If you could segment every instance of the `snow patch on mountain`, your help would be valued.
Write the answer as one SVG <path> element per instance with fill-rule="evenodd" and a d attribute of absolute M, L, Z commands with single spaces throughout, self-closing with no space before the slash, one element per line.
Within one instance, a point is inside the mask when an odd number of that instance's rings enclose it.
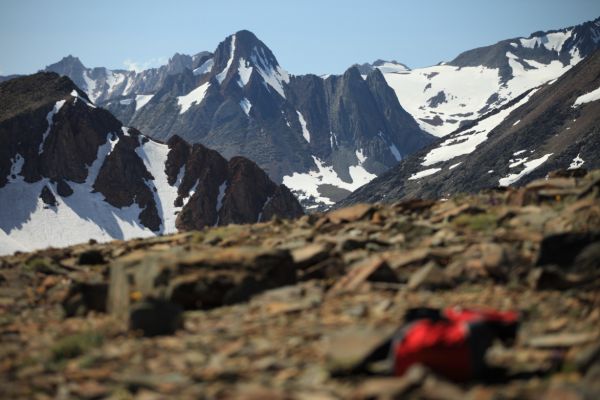
<path fill-rule="evenodd" d="M 432 168 L 424 170 L 413 174 L 407 179 L 410 180 L 417 180 L 424 177 L 432 175 L 440 171 L 442 169 L 440 168 Z"/>
<path fill-rule="evenodd" d="M 361 165 L 365 162 L 367 157 L 364 154 L 364 150 L 362 149 L 357 149 L 355 152 L 355 154 L 359 162 L 359 165 Z"/>
<path fill-rule="evenodd" d="M 217 219 L 215 223 L 215 226 L 217 226 L 220 218 L 219 213 L 223 206 L 223 200 L 224 200 L 228 184 L 227 180 L 225 180 L 219 187 L 219 192 L 217 198 L 216 209 Z"/>
<path fill-rule="evenodd" d="M 152 94 L 148 95 L 136 95 L 135 99 L 136 107 L 135 105 L 135 110 L 136 112 L 147 104 L 154 96 L 155 95 Z"/>
<path fill-rule="evenodd" d="M 100 94 L 99 93 L 95 93 L 97 84 L 95 80 L 90 77 L 88 72 L 86 70 L 83 74 L 83 78 L 86 85 L 85 91 L 92 102 L 96 101 Z"/>
<path fill-rule="evenodd" d="M 331 131 L 330 134 L 330 145 L 331 149 L 334 149 L 334 144 L 337 148 L 338 144 L 337 137 L 335 133 Z"/>
<path fill-rule="evenodd" d="M 250 111 L 252 106 L 251 102 L 246 98 L 244 98 L 239 102 L 240 106 L 246 115 L 249 116 Z"/>
<path fill-rule="evenodd" d="M 177 197 L 178 185 L 174 186 L 169 185 L 165 168 L 168 154 L 170 150 L 168 145 L 149 140 L 135 149 L 136 154 L 141 158 L 146 168 L 155 179 L 147 183 L 151 191 L 154 195 L 156 205 L 163 224 L 161 232 L 163 234 L 175 233 L 177 230 L 175 226 L 176 214 L 177 209 L 174 209 L 174 204 Z"/>
<path fill-rule="evenodd" d="M 56 115 L 65 103 L 65 100 L 59 100 L 54 105 L 52 110 L 47 114 L 46 119 L 48 123 L 48 126 L 46 130 L 43 134 L 42 140 L 39 146 L 38 153 L 38 154 L 42 154 L 45 141 L 50 132 L 53 122 L 54 115 Z"/>
<path fill-rule="evenodd" d="M 512 69 L 513 78 L 508 83 L 506 89 L 501 89 L 507 98 L 520 94 L 530 89 L 551 81 L 567 72 L 575 64 L 563 65 L 559 60 L 554 60 L 548 64 L 544 64 L 528 59 L 521 60 L 510 52 L 506 52 L 509 64 Z M 523 64 L 525 63 L 534 69 L 526 69 Z"/>
<path fill-rule="evenodd" d="M 216 77 L 217 81 L 218 81 L 220 85 L 226 77 L 229 70 L 232 64 L 234 59 L 236 40 L 236 35 L 232 35 L 230 41 L 230 56 L 225 67 L 223 71 L 216 75 Z"/>
<path fill-rule="evenodd" d="M 410 69 L 404 65 L 399 63 L 391 62 L 386 61 L 386 62 L 381 63 L 380 65 L 376 65 L 375 68 L 379 69 L 382 73 L 403 73 L 409 71 L 410 71 Z"/>
<path fill-rule="evenodd" d="M 422 129 L 437 136 L 444 136 L 459 127 L 457 115 L 463 115 L 468 118 L 480 109 L 484 107 L 491 94 L 495 93 L 500 85 L 498 70 L 481 67 L 468 67 L 460 68 L 442 65 L 409 71 L 403 74 L 391 73 L 384 74 L 387 83 L 395 92 L 402 107 L 408 111 L 417 121 Z M 425 106 L 430 98 L 442 90 L 446 95 L 446 102 L 437 106 L 436 111 Z M 447 122 L 437 125 L 425 122 L 424 120 L 432 120 L 439 115 L 453 118 L 456 122 Z"/>
<path fill-rule="evenodd" d="M 121 73 L 113 72 L 115 71 L 106 70 L 105 73 L 105 81 L 108 87 L 108 93 L 109 95 L 127 79 L 127 76 Z"/>
<path fill-rule="evenodd" d="M 18 153 L 17 153 L 14 158 L 11 158 L 11 164 L 10 173 L 8 177 L 7 178 L 9 182 L 15 180 L 13 179 L 17 179 L 17 177 L 21 172 L 25 161 L 23 157 Z"/>
<path fill-rule="evenodd" d="M 401 105 L 416 119 L 422 129 L 440 138 L 458 129 L 463 121 L 476 120 L 492 109 L 501 107 L 528 90 L 546 83 L 552 82 L 582 60 L 578 48 L 574 47 L 569 50 L 570 59 L 566 66 L 556 59 L 546 64 L 528 59 L 522 59 L 512 52 L 506 52 L 507 61 L 512 71 L 512 76 L 502 77 L 501 69 L 482 66 L 473 67 L 469 66 L 460 67 L 442 64 L 430 67 L 403 71 L 391 72 L 382 71 L 388 84 L 395 92 Z M 565 43 L 572 36 L 572 31 L 549 33 L 544 36 L 521 40 L 517 43 L 511 43 L 512 48 L 543 46 L 548 49 L 560 52 L 563 48 Z M 444 92 L 445 100 L 434 107 L 427 106 L 436 93 Z"/>
<path fill-rule="evenodd" d="M 34 183 L 27 183 L 19 174 L 23 161 L 22 157 L 15 157 L 11 169 L 16 175 L 0 191 L 0 204 L 11 204 L 11 207 L 0 207 L 0 239 L 10 234 L 10 241 L 0 240 L 0 254 L 9 254 L 16 250 L 30 251 L 49 246 L 60 247 L 80 242 L 82 238 L 104 241 L 128 238 L 153 236 L 155 234 L 139 222 L 140 207 L 135 203 L 129 207 L 117 208 L 107 203 L 102 194 L 94 191 L 93 184 L 105 159 L 117 143 L 116 135 L 108 134 L 106 143 L 99 147 L 96 160 L 88 167 L 88 176 L 84 183 L 67 182 L 74 192 L 70 196 L 63 198 L 56 192 L 56 184 L 51 182 L 46 178 Z M 39 197 L 44 186 L 48 187 L 56 199 L 57 206 L 48 206 Z M 60 235 L 56 234 L 56 226 L 61 227 Z"/>
<path fill-rule="evenodd" d="M 196 75 L 202 75 L 211 71 L 213 66 L 214 66 L 214 60 L 215 59 L 211 58 L 206 61 L 199 67 L 193 70 L 193 74 Z"/>
<path fill-rule="evenodd" d="M 524 164 L 523 170 L 518 173 L 509 175 L 499 180 L 499 186 L 505 187 L 513 184 L 518 181 L 523 177 L 531 172 L 546 162 L 553 153 L 549 153 L 537 159 L 535 159 L 525 162 L 521 162 L 513 164 L 513 168 L 519 165 Z M 511 166 L 508 167 L 511 168 Z"/>
<path fill-rule="evenodd" d="M 76 91 L 78 90 L 71 90 L 73 91 L 69 94 L 73 97 L 74 97 L 74 105 L 79 100 L 83 101 L 88 107 L 92 108 L 96 108 L 96 106 L 88 101 L 88 100 L 79 95 L 80 94 Z"/>
<path fill-rule="evenodd" d="M 341 179 L 332 166 L 328 166 L 316 156 L 312 156 L 317 169 L 304 173 L 295 172 L 291 175 L 283 176 L 283 184 L 292 190 L 296 196 L 300 201 L 310 199 L 312 196 L 316 202 L 322 203 L 328 205 L 333 205 L 334 202 L 320 193 L 319 187 L 323 185 L 331 185 L 345 190 L 352 191 L 374 179 L 376 175 L 372 174 L 365 170 L 362 164 L 366 159 L 361 151 L 356 153 L 359 160 L 358 165 L 352 166 L 348 169 L 351 177 L 352 182 L 347 182 Z"/>
<path fill-rule="evenodd" d="M 568 168 L 569 170 L 574 169 L 580 168 L 585 162 L 580 156 L 580 154 L 578 154 L 572 161 Z"/>
<path fill-rule="evenodd" d="M 240 78 L 240 86 L 243 87 L 248 83 L 253 69 L 253 67 L 249 65 L 249 64 L 244 58 L 240 58 L 239 61 L 238 74 Z"/>
<path fill-rule="evenodd" d="M 575 101 L 572 107 L 574 108 L 578 107 L 583 104 L 591 102 L 600 100 L 600 86 L 599 88 L 578 97 Z"/>
<path fill-rule="evenodd" d="M 274 196 L 269 196 L 265 201 L 259 213 L 257 218 L 257 222 L 262 222 L 262 218 L 264 211 L 265 207 L 270 203 L 273 197 Z"/>
<path fill-rule="evenodd" d="M 309 144 L 311 140 L 311 136 L 309 130 L 308 130 L 306 122 L 302 114 L 298 111 L 297 112 L 298 118 L 302 129 L 302 133 L 305 140 L 306 140 Z"/>
<path fill-rule="evenodd" d="M 489 132 L 505 120 L 512 111 L 526 103 L 529 99 L 537 90 L 534 89 L 518 102 L 482 120 L 470 129 L 464 131 L 454 135 L 426 154 L 421 165 L 426 166 L 430 166 L 438 163 L 447 161 L 462 155 L 469 154 L 475 150 L 477 146 L 484 142 L 487 138 Z"/>
<path fill-rule="evenodd" d="M 552 51 L 556 51 L 560 53 L 564 44 L 572 35 L 572 30 L 569 30 L 565 32 L 559 32 L 549 33 L 545 35 L 532 37 L 527 39 L 523 38 L 519 40 L 522 46 L 524 47 L 533 49 L 538 47 L 543 46 L 547 49 Z"/>
<path fill-rule="evenodd" d="M 251 59 L 256 68 L 257 72 L 260 74 L 264 81 L 265 86 L 273 88 L 281 97 L 286 98 L 283 86 L 284 83 L 289 83 L 289 74 L 278 65 L 273 65 L 267 61 L 267 57 L 264 52 L 263 48 L 254 47 L 252 52 Z"/>
<path fill-rule="evenodd" d="M 402 156 L 399 150 L 395 144 L 387 139 L 384 135 L 382 131 L 378 131 L 378 136 L 388 144 L 389 148 L 390 151 L 396 160 L 397 161 L 401 161 L 402 157 Z"/>
<path fill-rule="evenodd" d="M 180 107 L 180 114 L 184 113 L 194 104 L 200 104 L 202 101 L 210 85 L 210 82 L 206 82 L 193 90 L 187 94 L 183 96 L 178 96 L 177 99 L 178 104 Z"/>

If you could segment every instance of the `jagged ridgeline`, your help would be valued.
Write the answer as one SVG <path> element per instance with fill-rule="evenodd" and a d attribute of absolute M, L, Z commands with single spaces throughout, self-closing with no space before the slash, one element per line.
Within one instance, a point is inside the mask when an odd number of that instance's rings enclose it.
<path fill-rule="evenodd" d="M 166 144 L 148 138 L 135 129 L 125 127 L 108 111 L 98 107 L 68 78 L 52 73 L 40 73 L 18 78 L 0 84 L 0 178 L 0 231 L 3 253 L 49 246 L 63 246 L 92 238 L 98 240 L 119 239 L 160 234 L 208 226 L 262 221 L 274 217 L 296 217 L 303 213 L 299 203 L 285 186 L 276 184 L 253 162 L 242 157 L 234 157 L 228 161 L 217 152 L 198 144 L 192 145 L 175 135 Z"/>

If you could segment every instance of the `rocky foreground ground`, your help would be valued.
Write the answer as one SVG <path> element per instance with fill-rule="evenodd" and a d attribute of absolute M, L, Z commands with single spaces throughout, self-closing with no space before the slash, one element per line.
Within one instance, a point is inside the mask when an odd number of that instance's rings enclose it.
<path fill-rule="evenodd" d="M 256 225 L 234 225 L 151 239 L 88 244 L 0 258 L 0 392 L 5 399 L 130 399 L 191 398 L 324 399 L 420 398 L 429 399 L 600 399 L 600 170 L 584 175 L 581 170 L 569 176 L 536 181 L 521 189 L 496 190 L 439 201 L 409 201 L 388 205 L 360 205 L 290 221 L 274 220 Z M 488 363 L 505 369 L 490 381 L 456 384 L 417 366 L 402 377 L 384 376 L 374 364 L 359 372 L 354 367 L 392 331 L 400 326 L 405 309 L 421 306 L 442 307 L 455 305 L 520 311 L 521 324 L 514 347 L 493 346 L 488 353 Z"/>

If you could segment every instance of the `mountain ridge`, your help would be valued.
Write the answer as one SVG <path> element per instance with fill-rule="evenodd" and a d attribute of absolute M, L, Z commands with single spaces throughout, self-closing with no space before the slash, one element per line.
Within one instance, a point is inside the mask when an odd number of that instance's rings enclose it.
<path fill-rule="evenodd" d="M 418 152 L 336 205 L 338 207 L 358 202 L 394 201 L 407 198 L 438 198 L 462 192 L 471 192 L 499 186 L 524 185 L 533 180 L 545 177 L 550 171 L 576 169 L 581 167 L 592 169 L 599 167 L 597 153 L 600 143 L 600 95 L 588 95 L 598 91 L 600 86 L 600 49 L 552 83 L 543 85 L 523 94 L 501 109 L 451 134 L 442 141 Z M 499 120 L 492 124 L 488 124 L 493 118 Z"/>
<path fill-rule="evenodd" d="M 127 128 L 107 111 L 92 104 L 83 92 L 68 78 L 45 72 L 0 83 L 0 101 L 7 106 L 0 113 L 0 201 L 7 206 L 0 211 L 0 227 L 5 235 L 21 245 L 1 251 L 38 248 L 49 245 L 63 245 L 75 243 L 83 237 L 99 240 L 120 239 L 202 228 L 206 226 L 253 222 L 274 216 L 295 217 L 302 214 L 302 209 L 286 187 L 276 184 L 252 161 L 240 158 L 229 162 L 215 151 L 198 144 L 191 145 L 174 136 L 168 144 L 152 140 L 133 128 Z"/>

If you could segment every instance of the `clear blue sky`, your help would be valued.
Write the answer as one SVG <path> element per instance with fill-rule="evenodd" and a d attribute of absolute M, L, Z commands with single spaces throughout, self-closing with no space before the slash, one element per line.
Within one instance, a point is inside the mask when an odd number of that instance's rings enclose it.
<path fill-rule="evenodd" d="M 122 0 L 118 1 L 52 0 L 1 0 L 0 7 L 0 74 L 31 73 L 69 54 L 78 56 L 87 67 L 104 66 L 111 68 L 123 68 L 127 65 L 152 66 L 162 63 L 176 52 L 191 54 L 204 50 L 213 51 L 222 39 L 240 29 L 249 29 L 271 48 L 282 66 L 293 74 L 312 73 L 340 73 L 354 63 L 372 61 L 378 58 L 395 59 L 412 67 L 421 67 L 452 59 L 462 51 L 517 36 L 526 36 L 535 31 L 569 26 L 600 17 L 600 0 L 350 0 L 342 1 L 320 0 L 268 0 L 186 1 Z"/>

